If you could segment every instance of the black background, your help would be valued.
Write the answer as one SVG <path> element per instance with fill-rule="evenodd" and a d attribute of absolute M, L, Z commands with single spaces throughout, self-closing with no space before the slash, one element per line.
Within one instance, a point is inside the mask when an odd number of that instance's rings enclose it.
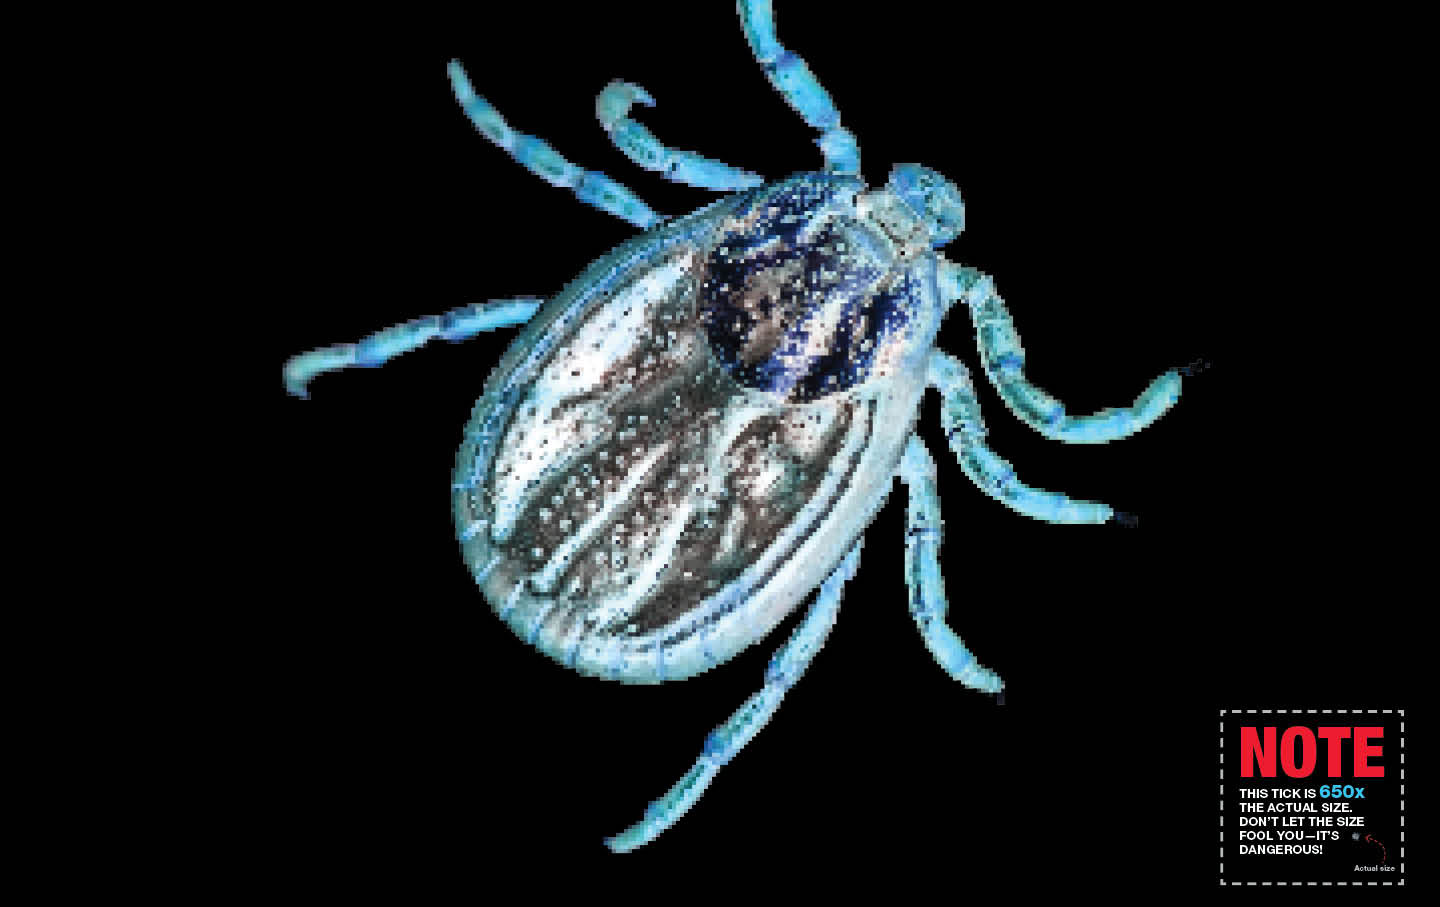
<path fill-rule="evenodd" d="M 1401 493 L 1355 453 L 1375 405 L 1353 382 L 1375 363 L 1353 309 L 1366 294 L 1368 249 L 1333 246 L 1336 200 L 1366 115 L 1328 49 L 1299 23 L 1047 13 L 998 22 L 936 4 L 898 3 L 854 15 L 799 0 L 777 4 L 780 40 L 810 62 L 860 140 L 865 177 L 881 183 L 893 162 L 919 161 L 953 178 L 967 198 L 967 228 L 945 254 L 994 275 L 1028 351 L 1028 376 L 1080 413 L 1129 402 L 1162 370 L 1204 358 L 1210 369 L 1186 383 L 1178 406 L 1142 435 L 1105 446 L 1060 446 L 1022 427 L 981 383 L 991 445 L 1028 482 L 1139 515 L 1139 528 L 1050 526 L 1018 517 L 970 486 L 947 451 L 929 398 L 919 428 L 938 460 L 947 531 L 943 562 L 956 632 L 1008 682 L 1003 704 L 951 682 L 927 655 L 904 604 L 902 491 L 875 519 L 832 637 L 771 723 L 723 772 L 695 809 L 634 860 L 763 866 L 778 860 L 831 876 L 946 873 L 960 886 L 981 877 L 1032 888 L 1216 886 L 1215 726 L 1219 708 L 1407 707 L 1406 597 L 1391 584 L 1405 534 L 1373 516 L 1371 501 Z M 462 426 L 509 333 L 424 349 L 384 366 L 319 378 L 309 402 L 282 397 L 279 367 L 287 356 L 484 298 L 550 294 L 634 230 L 531 176 L 475 132 L 454 103 L 443 70 L 452 55 L 515 128 L 545 138 L 577 165 L 610 173 L 663 213 L 691 211 L 715 197 L 639 170 L 612 148 L 593 117 L 594 94 L 616 76 L 646 86 L 659 104 L 637 114 L 663 141 L 775 177 L 818 166 L 812 133 L 776 96 L 750 57 L 730 4 L 637 3 L 568 9 L 544 5 L 421 27 L 376 15 L 276 24 L 247 69 L 275 101 L 252 152 L 277 208 L 245 247 L 268 284 L 252 305 L 268 323 L 266 368 L 275 390 L 266 467 L 275 477 L 273 599 L 235 619 L 236 633 L 254 641 L 236 731 L 261 825 L 256 860 L 349 873 L 391 867 L 416 876 L 507 872 L 534 859 L 608 859 L 600 839 L 625 827 L 690 766 L 706 734 L 760 685 L 765 663 L 794 621 L 721 668 L 683 683 L 634 688 L 580 677 L 528 648 L 495 619 L 457 556 L 447 487 Z M 939 339 L 979 374 L 971 327 L 957 309 Z"/>

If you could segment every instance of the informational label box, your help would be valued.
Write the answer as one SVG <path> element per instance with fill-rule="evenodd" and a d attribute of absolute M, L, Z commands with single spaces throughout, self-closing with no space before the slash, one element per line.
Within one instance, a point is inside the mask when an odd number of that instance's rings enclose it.
<path fill-rule="evenodd" d="M 1397 886 L 1405 884 L 1405 790 L 1404 709 L 1238 709 L 1219 712 L 1219 873 L 1221 885 L 1268 886 Z"/>

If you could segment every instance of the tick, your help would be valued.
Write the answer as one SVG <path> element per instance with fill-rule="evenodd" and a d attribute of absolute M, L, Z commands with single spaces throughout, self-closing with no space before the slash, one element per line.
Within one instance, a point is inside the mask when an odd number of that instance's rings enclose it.
<path fill-rule="evenodd" d="M 466 427 L 453 478 L 454 518 L 463 558 L 492 608 L 522 639 L 579 673 L 632 684 L 682 680 L 724 662 L 764 637 L 818 589 L 807 614 L 770 662 L 762 687 L 708 737 L 694 766 L 635 823 L 605 843 L 624 852 L 651 841 L 688 811 L 727 762 L 763 727 L 824 642 L 836 619 L 843 587 L 859 566 L 862 536 L 899 478 L 908 488 L 905 576 L 909 605 L 925 645 L 949 676 L 976 690 L 997 694 L 1003 686 L 945 622 L 947 605 L 939 561 L 942 525 L 933 456 L 914 432 L 919 405 L 928 388 L 940 392 L 943 429 L 964 473 L 985 493 L 1021 514 L 1056 524 L 1096 524 L 1119 518 L 1109 506 L 1027 486 L 989 446 L 971 378 L 962 362 L 933 345 L 943 316 L 960 303 L 972 319 L 985 375 L 1013 414 L 1047 438 L 1070 443 L 1106 443 L 1149 426 L 1178 400 L 1183 370 L 1162 374 L 1129 406 L 1076 417 L 1024 376 L 1024 352 L 993 280 L 938 253 L 965 225 L 961 192 L 940 174 L 917 164 L 897 164 L 885 185 L 871 189 L 860 176 L 860 146 L 814 74 L 777 39 L 770 0 L 740 0 L 738 8 L 743 35 L 771 85 L 818 135 L 824 168 L 775 181 L 664 143 L 631 116 L 633 107 L 655 103 L 643 88 L 616 80 L 599 92 L 595 113 L 616 146 L 632 161 L 675 181 L 728 194 L 690 215 L 663 218 L 615 179 L 574 165 L 541 139 L 518 132 L 477 91 L 457 62 L 448 67 L 455 98 L 480 133 L 537 176 L 644 231 L 596 261 L 554 297 L 498 300 L 387 328 L 361 341 L 298 354 L 284 366 L 286 387 L 303 397 L 315 376 L 351 366 L 375 366 L 438 337 L 455 342 L 488 330 L 523 327 L 490 377 Z"/>

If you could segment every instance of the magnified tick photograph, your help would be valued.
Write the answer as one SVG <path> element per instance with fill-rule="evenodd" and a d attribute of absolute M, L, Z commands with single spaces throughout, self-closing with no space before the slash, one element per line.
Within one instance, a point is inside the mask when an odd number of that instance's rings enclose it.
<path fill-rule="evenodd" d="M 286 85 L 263 154 L 284 164 L 285 200 L 259 253 L 292 275 L 273 288 L 270 343 L 283 573 L 261 635 L 249 731 L 276 862 L 383 863 L 500 872 L 527 858 L 674 863 L 805 855 L 850 858 L 824 871 L 865 872 L 930 860 L 955 885 L 977 876 L 1018 888 L 1225 884 L 1217 859 L 1220 709 L 1403 709 L 1410 698 L 1400 616 L 1379 608 L 1384 554 L 1362 549 L 1351 517 L 1325 520 L 1355 477 L 1319 423 L 1324 384 L 1285 365 L 1265 374 L 1236 350 L 1296 310 L 1291 272 L 1320 267 L 1300 236 L 1320 210 L 1305 188 L 1321 165 L 1297 157 L 1316 115 L 1265 42 L 1223 22 L 1071 11 L 1041 21 L 958 4 L 746 1 L 503 8 L 419 34 L 373 18 L 307 23 L 276 54 Z M 1383 765 L 1400 772 L 1400 741 L 1386 738 Z"/>

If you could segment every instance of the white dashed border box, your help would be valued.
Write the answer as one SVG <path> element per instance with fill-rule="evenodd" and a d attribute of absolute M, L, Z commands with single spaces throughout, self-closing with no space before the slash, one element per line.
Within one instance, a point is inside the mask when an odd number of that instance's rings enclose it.
<path fill-rule="evenodd" d="M 1405 887 L 1405 709 L 1220 709 L 1219 714 L 1219 811 L 1219 884 L 1223 887 Z M 1224 733 L 1225 727 L 1224 716 L 1237 714 L 1284 715 L 1377 714 L 1400 715 L 1399 772 L 1400 879 L 1391 881 L 1226 881 L 1224 873 L 1225 807 L 1224 788 L 1225 766 Z"/>

